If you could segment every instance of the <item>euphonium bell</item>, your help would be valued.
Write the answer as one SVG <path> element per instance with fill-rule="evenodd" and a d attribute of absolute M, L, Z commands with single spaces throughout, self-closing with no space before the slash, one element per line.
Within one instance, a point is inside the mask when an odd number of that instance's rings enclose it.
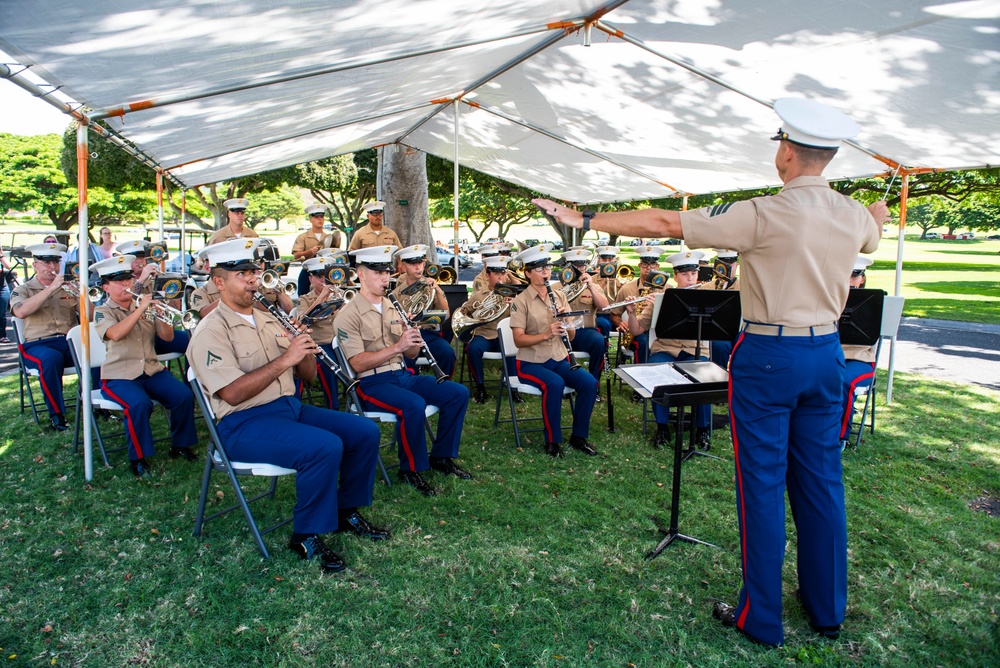
<path fill-rule="evenodd" d="M 267 290 L 277 290 L 283 292 L 289 297 L 294 297 L 297 293 L 297 286 L 292 283 L 284 283 L 276 271 L 269 269 L 263 272 L 259 280 L 260 286 Z"/>
<path fill-rule="evenodd" d="M 631 265 L 623 264 L 618 266 L 615 274 L 618 281 L 623 282 L 634 280 L 636 274 L 634 269 Z"/>

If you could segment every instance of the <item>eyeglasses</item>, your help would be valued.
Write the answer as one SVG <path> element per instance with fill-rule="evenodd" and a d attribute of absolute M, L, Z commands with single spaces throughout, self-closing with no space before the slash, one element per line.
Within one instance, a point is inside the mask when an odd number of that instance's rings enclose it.
<path fill-rule="evenodd" d="M 658 266 L 659 264 L 660 263 L 656 260 L 640 260 L 640 265 L 643 266 Z"/>
<path fill-rule="evenodd" d="M 588 262 L 589 261 L 571 261 L 572 266 L 581 267 L 587 266 Z"/>

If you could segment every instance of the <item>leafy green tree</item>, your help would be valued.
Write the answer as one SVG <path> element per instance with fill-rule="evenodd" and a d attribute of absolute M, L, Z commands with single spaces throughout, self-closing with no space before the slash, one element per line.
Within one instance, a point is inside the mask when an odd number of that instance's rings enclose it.
<path fill-rule="evenodd" d="M 62 171 L 59 162 L 60 140 L 57 134 L 23 136 L 0 134 L 0 210 L 35 210 L 47 216 L 59 230 L 66 230 L 77 221 L 77 199 L 76 188 L 70 185 Z"/>
<path fill-rule="evenodd" d="M 302 201 L 297 191 L 289 187 L 285 186 L 275 190 L 265 191 L 254 194 L 247 209 L 245 223 L 254 229 L 270 219 L 275 221 L 275 231 L 282 220 L 302 213 Z"/>
<path fill-rule="evenodd" d="M 947 225 L 947 213 L 940 205 L 936 206 L 930 198 L 907 207 L 907 224 L 921 228 L 921 239 L 925 239 L 928 232 L 935 228 Z"/>

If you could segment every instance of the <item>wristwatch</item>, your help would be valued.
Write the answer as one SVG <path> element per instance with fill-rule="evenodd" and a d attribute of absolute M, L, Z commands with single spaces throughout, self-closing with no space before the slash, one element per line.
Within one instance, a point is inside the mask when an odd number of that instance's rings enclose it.
<path fill-rule="evenodd" d="M 596 215 L 595 211 L 589 209 L 583 210 L 583 223 L 582 228 L 584 232 L 590 231 L 590 227 L 591 219 Z"/>

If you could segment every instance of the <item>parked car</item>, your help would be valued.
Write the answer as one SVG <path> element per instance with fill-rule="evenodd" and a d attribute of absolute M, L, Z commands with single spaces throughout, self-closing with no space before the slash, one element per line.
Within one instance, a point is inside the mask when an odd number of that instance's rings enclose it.
<path fill-rule="evenodd" d="M 986 237 L 989 240 L 1000 240 L 1000 235 L 990 235 Z"/>
<path fill-rule="evenodd" d="M 437 263 L 444 265 L 454 265 L 454 254 L 451 252 L 438 247 L 437 250 Z M 459 266 L 463 268 L 472 266 L 472 259 L 466 255 L 460 253 L 459 258 Z"/>
<path fill-rule="evenodd" d="M 941 238 L 939 233 L 930 232 L 925 235 L 926 240 L 927 239 L 939 239 Z"/>

